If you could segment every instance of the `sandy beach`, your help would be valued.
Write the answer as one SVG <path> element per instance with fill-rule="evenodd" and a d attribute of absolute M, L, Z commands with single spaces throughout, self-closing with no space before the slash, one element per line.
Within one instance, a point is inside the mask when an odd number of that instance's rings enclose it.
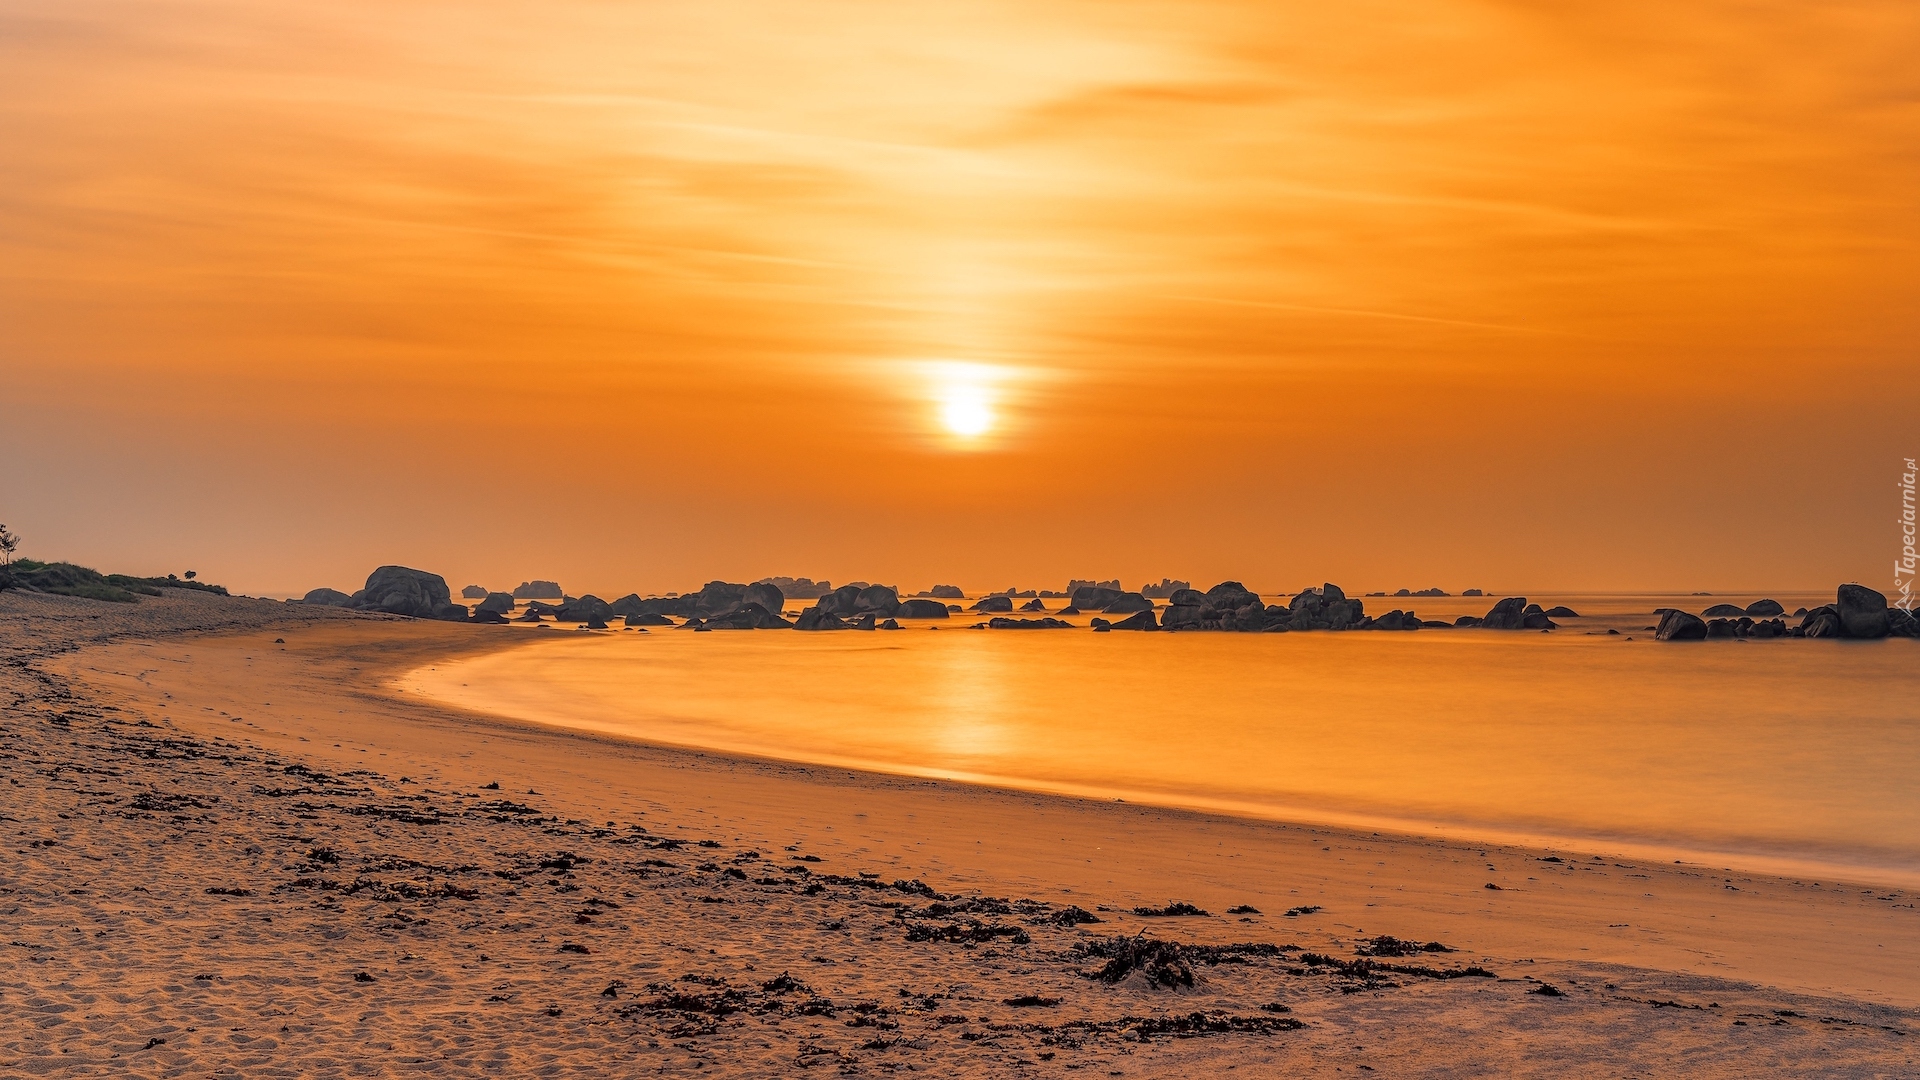
<path fill-rule="evenodd" d="M 0 1069 L 25 1075 L 787 1075 L 806 1067 L 849 1073 L 1360 1076 L 1903 1076 L 1917 1071 L 1920 918 L 1911 893 L 1875 882 L 1799 881 L 1725 868 L 1301 826 L 676 750 L 464 714 L 396 691 L 401 673 L 480 650 L 525 647 L 532 634 L 169 591 L 133 606 L 12 592 L 0 597 L 0 805 L 10 850 L 0 866 Z"/>

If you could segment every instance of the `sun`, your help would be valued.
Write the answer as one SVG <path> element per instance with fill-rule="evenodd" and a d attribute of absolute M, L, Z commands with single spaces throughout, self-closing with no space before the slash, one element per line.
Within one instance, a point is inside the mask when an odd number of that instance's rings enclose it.
<path fill-rule="evenodd" d="M 968 438 L 983 435 L 993 427 L 995 416 L 987 389 L 977 385 L 955 385 L 944 388 L 940 410 L 941 423 L 953 434 Z"/>

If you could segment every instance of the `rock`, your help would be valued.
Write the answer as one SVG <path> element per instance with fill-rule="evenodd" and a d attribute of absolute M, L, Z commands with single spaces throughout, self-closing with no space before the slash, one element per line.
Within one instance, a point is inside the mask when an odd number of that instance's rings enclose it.
<path fill-rule="evenodd" d="M 735 610 L 745 603 L 744 595 L 747 588 L 745 584 L 715 580 L 709 582 L 693 595 L 693 614 L 702 618 Z"/>
<path fill-rule="evenodd" d="M 1799 607 L 1792 613 L 1795 618 L 1802 617 L 1808 614 L 1808 610 L 1804 607 Z"/>
<path fill-rule="evenodd" d="M 489 592 L 485 587 L 478 585 L 470 585 L 463 587 L 461 594 L 464 599 L 482 599 L 488 596 Z"/>
<path fill-rule="evenodd" d="M 1656 641 L 1679 641 L 1704 640 L 1707 636 L 1708 624 L 1700 618 L 1689 613 L 1675 609 L 1666 609 L 1655 632 Z"/>
<path fill-rule="evenodd" d="M 965 594 L 963 590 L 956 586 L 948 585 L 936 585 L 924 595 L 938 599 L 964 599 Z"/>
<path fill-rule="evenodd" d="M 705 621 L 708 629 L 719 630 L 786 629 L 794 625 L 757 603 L 747 603 L 729 611 L 714 615 Z"/>
<path fill-rule="evenodd" d="M 856 630 L 871 631 L 876 629 L 876 618 L 874 613 L 870 611 L 861 614 L 848 622 L 848 628 Z"/>
<path fill-rule="evenodd" d="M 1529 630 L 1550 630 L 1559 628 L 1543 611 L 1535 610 L 1524 614 L 1521 628 Z"/>
<path fill-rule="evenodd" d="M 1144 585 L 1140 591 L 1143 596 L 1152 599 L 1170 599 L 1175 592 L 1185 590 L 1191 590 L 1191 583 L 1187 581 L 1168 578 L 1163 578 L 1158 585 L 1150 584 Z"/>
<path fill-rule="evenodd" d="M 1548 618 L 1579 618 L 1578 613 L 1569 607 L 1560 605 L 1546 610 L 1544 613 Z"/>
<path fill-rule="evenodd" d="M 1454 627 L 1455 623 L 1450 623 L 1444 620 L 1421 620 L 1421 627 L 1426 628 L 1449 629 Z"/>
<path fill-rule="evenodd" d="M 1081 610 L 1070 604 L 1057 613 L 1062 616 L 1076 616 L 1081 614 Z"/>
<path fill-rule="evenodd" d="M 1420 629 L 1422 623 L 1413 613 L 1395 609 L 1370 621 L 1363 627 L 1367 629 L 1392 631 Z"/>
<path fill-rule="evenodd" d="M 1831 606 L 1821 606 L 1807 612 L 1795 635 L 1813 638 L 1828 638 L 1844 636 L 1841 620 L 1836 610 Z"/>
<path fill-rule="evenodd" d="M 903 628 L 899 624 L 894 618 L 888 618 L 881 622 L 879 626 L 879 630 L 899 630 Z"/>
<path fill-rule="evenodd" d="M 894 615 L 900 604 L 896 589 L 882 585 L 871 585 L 860 590 L 855 600 L 856 611 L 871 612 L 883 617 Z"/>
<path fill-rule="evenodd" d="M 1150 612 L 1154 610 L 1154 603 L 1139 592 L 1125 592 L 1102 608 L 1104 613 L 1119 614 Z"/>
<path fill-rule="evenodd" d="M 1458 628 L 1466 628 L 1479 627 L 1483 625 L 1483 620 L 1479 617 L 1468 615 L 1457 618 L 1452 625 Z"/>
<path fill-rule="evenodd" d="M 1499 600 L 1483 619 L 1481 624 L 1484 628 L 1503 630 L 1516 630 L 1525 628 L 1525 619 L 1527 602 L 1525 597 L 1510 597 Z"/>
<path fill-rule="evenodd" d="M 1025 612 L 1040 612 L 1044 613 L 1047 609 L 1043 601 L 1037 598 L 1035 598 L 1020 606 L 1018 610 Z"/>
<path fill-rule="evenodd" d="M 1170 605 L 1179 606 L 1200 606 L 1207 602 L 1206 594 L 1190 588 L 1181 588 L 1173 591 L 1167 598 Z"/>
<path fill-rule="evenodd" d="M 1102 618 L 1096 617 L 1091 620 L 1091 627 L 1094 632 L 1109 632 L 1112 628 L 1112 623 Z"/>
<path fill-rule="evenodd" d="M 1122 591 L 1116 587 L 1083 584 L 1072 590 L 1070 597 L 1071 606 L 1083 610 L 1103 610 L 1122 595 Z"/>
<path fill-rule="evenodd" d="M 1025 619 L 1002 618 L 996 617 L 987 622 L 988 629 L 1002 630 L 1006 629 L 1021 630 L 1071 628 L 1073 625 L 1057 618 Z"/>
<path fill-rule="evenodd" d="M 1179 629 L 1200 628 L 1204 621 L 1204 613 L 1211 610 L 1199 604 L 1177 604 L 1167 607 L 1162 618 L 1162 624 L 1165 629 L 1172 630 Z"/>
<path fill-rule="evenodd" d="M 1889 609 L 1889 636 L 1908 637 L 1920 637 L 1920 621 L 1910 611 L 1896 606 Z"/>
<path fill-rule="evenodd" d="M 795 629 L 806 631 L 844 630 L 849 628 L 845 622 L 836 615 L 824 607 L 827 597 L 823 597 L 816 605 L 804 610 L 794 624 Z"/>
<path fill-rule="evenodd" d="M 511 592 L 515 599 L 536 599 L 547 600 L 564 598 L 565 594 L 556 582 L 541 580 L 525 581 Z"/>
<path fill-rule="evenodd" d="M 511 594 L 503 592 L 487 593 L 476 607 L 476 611 L 504 614 L 515 609 L 517 605 Z"/>
<path fill-rule="evenodd" d="M 658 626 L 673 626 L 672 620 L 663 615 L 654 613 L 625 614 L 624 621 L 626 626 L 635 627 Z"/>
<path fill-rule="evenodd" d="M 1485 594 L 1482 589 L 1465 589 L 1461 595 L 1464 597 L 1483 597 Z"/>
<path fill-rule="evenodd" d="M 355 607 L 411 617 L 451 619 L 456 607 L 460 621 L 466 621 L 467 613 L 465 606 L 451 603 L 450 590 L 441 576 L 402 566 L 389 565 L 378 568 L 369 576 L 365 590 L 357 596 Z"/>
<path fill-rule="evenodd" d="M 613 615 L 623 617 L 646 613 L 648 609 L 644 600 L 635 593 L 630 593 L 617 599 L 611 603 L 610 608 Z"/>
<path fill-rule="evenodd" d="M 555 618 L 562 622 L 589 623 L 597 620 L 604 626 L 606 620 L 615 616 L 611 606 L 596 596 L 589 594 L 563 604 L 555 613 Z"/>
<path fill-rule="evenodd" d="M 745 586 L 741 599 L 746 604 L 756 604 L 766 611 L 778 615 L 784 608 L 786 599 L 780 588 L 770 582 L 759 582 Z"/>
<path fill-rule="evenodd" d="M 1348 598 L 1340 587 L 1331 583 L 1324 583 L 1321 594 L 1324 601 L 1329 604 L 1344 601 Z"/>
<path fill-rule="evenodd" d="M 529 607 L 520 614 L 515 621 L 521 621 L 533 623 L 537 623 L 541 621 L 542 616 L 541 612 L 531 607 Z"/>
<path fill-rule="evenodd" d="M 1136 612 L 1126 618 L 1111 624 L 1111 629 L 1117 631 L 1155 631 L 1159 629 L 1154 610 L 1149 609 Z"/>
<path fill-rule="evenodd" d="M 1205 595 L 1206 602 L 1217 609 L 1224 610 L 1240 610 L 1250 603 L 1261 603 L 1259 597 L 1237 581 L 1223 581 L 1208 590 Z M 1340 594 L 1337 598 L 1344 601 L 1344 594 Z M 1337 587 L 1327 586 L 1337 592 Z"/>
<path fill-rule="evenodd" d="M 1730 639 L 1738 636 L 1736 623 L 1726 618 L 1716 618 L 1707 622 L 1707 627 L 1705 637 L 1709 639 Z"/>
<path fill-rule="evenodd" d="M 1744 608 L 1738 605 L 1722 603 L 1708 607 L 1701 613 L 1702 617 L 1707 619 L 1724 618 L 1738 618 L 1746 613 Z"/>
<path fill-rule="evenodd" d="M 950 613 L 948 606 L 935 600 L 916 598 L 902 601 L 894 616 L 898 618 L 918 618 L 947 619 Z"/>
<path fill-rule="evenodd" d="M 1001 612 L 1010 612 L 1014 609 L 1010 598 L 1002 595 L 987 596 L 973 605 L 971 610 L 984 613 Z"/>
<path fill-rule="evenodd" d="M 1890 620 L 1886 598 L 1882 593 L 1858 584 L 1842 584 L 1838 589 L 1835 607 L 1845 636 L 1853 638 L 1874 639 L 1888 636 Z"/>
<path fill-rule="evenodd" d="M 470 622 L 486 624 L 505 624 L 510 622 L 503 612 L 482 607 L 476 607 L 471 616 Z"/>
<path fill-rule="evenodd" d="M 354 599 L 352 595 L 329 588 L 317 588 L 308 592 L 302 599 L 302 603 L 319 606 L 340 607 L 344 608 L 354 606 Z"/>
<path fill-rule="evenodd" d="M 594 630 L 600 630 L 609 628 L 606 620 L 600 612 L 596 611 L 589 614 L 584 624 L 587 629 Z"/>
<path fill-rule="evenodd" d="M 1744 609 L 1744 614 L 1758 618 L 1764 618 L 1781 616 L 1785 613 L 1782 605 L 1771 599 L 1763 599 L 1755 602 Z"/>

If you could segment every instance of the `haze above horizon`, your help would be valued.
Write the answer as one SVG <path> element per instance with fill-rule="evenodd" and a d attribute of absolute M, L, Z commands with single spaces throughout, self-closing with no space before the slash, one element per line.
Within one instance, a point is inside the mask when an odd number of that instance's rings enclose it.
<path fill-rule="evenodd" d="M 1903 3 L 1623 5 L 1576 11 L 1514 3 L 824 3 L 454 3 L 0 0 L 0 423 L 8 434 L 0 517 L 28 540 L 21 553 L 143 574 L 185 569 L 252 593 L 352 585 L 382 562 L 421 566 L 459 585 L 544 577 L 661 592 L 772 575 L 1024 587 L 1081 578 L 1350 582 L 1371 589 L 1528 585 L 1557 592 L 1823 590 L 1852 579 L 1885 591 L 1898 535 L 1900 461 L 1920 450 L 1907 409 L 1920 325 L 1920 8 Z"/>

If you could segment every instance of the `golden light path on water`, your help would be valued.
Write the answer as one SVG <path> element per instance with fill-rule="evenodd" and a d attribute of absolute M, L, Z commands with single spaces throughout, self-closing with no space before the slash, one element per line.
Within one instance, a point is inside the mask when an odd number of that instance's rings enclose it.
<path fill-rule="evenodd" d="M 400 688 L 479 712 L 669 745 L 1296 821 L 1341 823 L 1466 839 L 1528 841 L 1577 853 L 1638 854 L 1831 879 L 1920 882 L 1920 673 L 1913 641 L 1664 644 L 1639 631 L 1644 614 L 1571 620 L 1635 633 L 1505 634 L 1483 631 L 1285 635 L 1014 633 L 917 626 L 895 633 L 542 633 L 538 644 L 411 672 Z"/>

